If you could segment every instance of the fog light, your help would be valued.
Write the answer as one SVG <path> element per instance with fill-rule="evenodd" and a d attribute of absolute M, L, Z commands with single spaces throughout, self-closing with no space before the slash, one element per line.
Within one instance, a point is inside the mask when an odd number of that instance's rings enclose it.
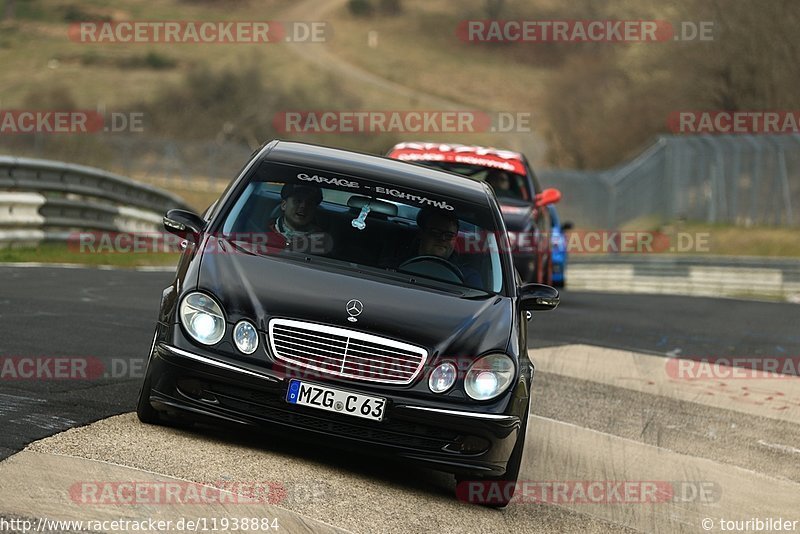
<path fill-rule="evenodd" d="M 457 375 L 456 368 L 452 363 L 446 362 L 436 367 L 432 372 L 429 378 L 429 387 L 432 392 L 437 393 L 443 393 L 452 387 L 455 382 Z"/>
<path fill-rule="evenodd" d="M 245 354 L 251 354 L 258 348 L 258 335 L 254 326 L 249 322 L 243 320 L 236 324 L 233 335 L 235 344 L 239 351 Z"/>

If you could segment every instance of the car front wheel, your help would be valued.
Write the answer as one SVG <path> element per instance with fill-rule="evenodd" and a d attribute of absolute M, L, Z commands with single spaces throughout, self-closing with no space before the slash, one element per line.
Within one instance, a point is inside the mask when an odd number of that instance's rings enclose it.
<path fill-rule="evenodd" d="M 160 414 L 154 409 L 150 403 L 151 385 L 151 371 L 152 369 L 150 364 L 154 354 L 156 337 L 155 335 L 148 360 L 148 364 L 145 373 L 145 377 L 139 393 L 137 404 L 137 415 L 140 421 L 147 424 L 161 424 Z"/>
<path fill-rule="evenodd" d="M 510 503 L 514 496 L 518 484 L 519 474 L 521 470 L 526 438 L 528 415 L 530 411 L 526 410 L 521 426 L 518 438 L 508 462 L 506 471 L 503 475 L 496 477 L 485 477 L 478 479 L 467 480 L 466 478 L 456 477 L 457 487 L 457 495 L 459 499 L 493 508 L 504 508 Z M 469 484 L 475 484 L 479 485 L 477 492 L 471 492 Z"/>

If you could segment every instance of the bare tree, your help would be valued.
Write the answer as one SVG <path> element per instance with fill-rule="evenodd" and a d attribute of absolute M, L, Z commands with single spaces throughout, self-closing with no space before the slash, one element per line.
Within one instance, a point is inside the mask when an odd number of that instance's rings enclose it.
<path fill-rule="evenodd" d="M 4 7 L 3 16 L 3 20 L 14 20 L 15 14 L 16 0 L 5 0 Z"/>
<path fill-rule="evenodd" d="M 495 19 L 499 18 L 503 11 L 505 6 L 505 0 L 486 0 L 486 11 L 488 19 Z"/>
<path fill-rule="evenodd" d="M 603 168 L 624 161 L 657 135 L 670 132 L 667 118 L 676 111 L 701 109 L 735 111 L 800 108 L 800 46 L 794 36 L 800 21 L 800 4 L 793 0 L 774 0 L 760 4 L 757 10 L 747 0 L 671 0 L 640 17 L 668 20 L 671 12 L 673 19 L 713 23 L 713 36 L 709 39 L 665 42 L 653 45 L 600 43 L 554 49 L 563 52 L 564 61 L 551 71 L 545 90 L 543 109 L 551 142 L 550 163 L 568 167 Z M 601 2 L 592 5 L 591 17 L 625 19 L 641 7 L 638 2 Z M 583 18 L 561 7 L 561 12 L 547 15 L 556 18 Z M 674 32 L 682 32 L 682 26 L 676 23 Z M 666 15 L 656 9 L 669 9 Z M 583 4 L 568 4 L 570 9 Z"/>
<path fill-rule="evenodd" d="M 381 0 L 380 5 L 381 12 L 388 15 L 396 15 L 402 12 L 402 7 L 401 0 Z"/>

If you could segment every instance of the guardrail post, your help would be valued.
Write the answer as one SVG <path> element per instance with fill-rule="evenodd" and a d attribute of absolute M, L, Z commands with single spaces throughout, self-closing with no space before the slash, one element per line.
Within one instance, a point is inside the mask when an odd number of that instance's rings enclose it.
<path fill-rule="evenodd" d="M 775 140 L 778 152 L 778 159 L 777 163 L 778 169 L 778 174 L 777 181 L 779 181 L 783 198 L 784 209 L 786 214 L 786 222 L 789 226 L 793 224 L 793 217 L 791 199 L 791 192 L 788 180 L 788 173 L 787 169 L 784 145 L 782 140 Z"/>

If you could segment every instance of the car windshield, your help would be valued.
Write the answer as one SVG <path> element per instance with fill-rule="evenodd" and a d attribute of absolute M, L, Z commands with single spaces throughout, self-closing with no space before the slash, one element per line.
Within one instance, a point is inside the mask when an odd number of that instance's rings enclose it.
<path fill-rule="evenodd" d="M 531 195 L 525 177 L 517 173 L 498 170 L 476 165 L 467 165 L 459 163 L 420 161 L 416 163 L 469 177 L 475 180 L 487 182 L 491 185 L 496 195 L 500 199 L 531 201 Z"/>
<path fill-rule="evenodd" d="M 503 280 L 500 250 L 503 234 L 497 230 L 489 203 L 481 205 L 423 191 L 391 186 L 362 177 L 357 177 L 264 162 L 228 211 L 221 228 L 223 238 L 244 248 L 260 245 L 254 252 L 292 259 L 301 257 L 307 261 L 316 258 L 350 268 L 357 266 L 378 275 L 402 279 L 424 285 L 451 285 L 494 293 L 502 292 Z"/>

